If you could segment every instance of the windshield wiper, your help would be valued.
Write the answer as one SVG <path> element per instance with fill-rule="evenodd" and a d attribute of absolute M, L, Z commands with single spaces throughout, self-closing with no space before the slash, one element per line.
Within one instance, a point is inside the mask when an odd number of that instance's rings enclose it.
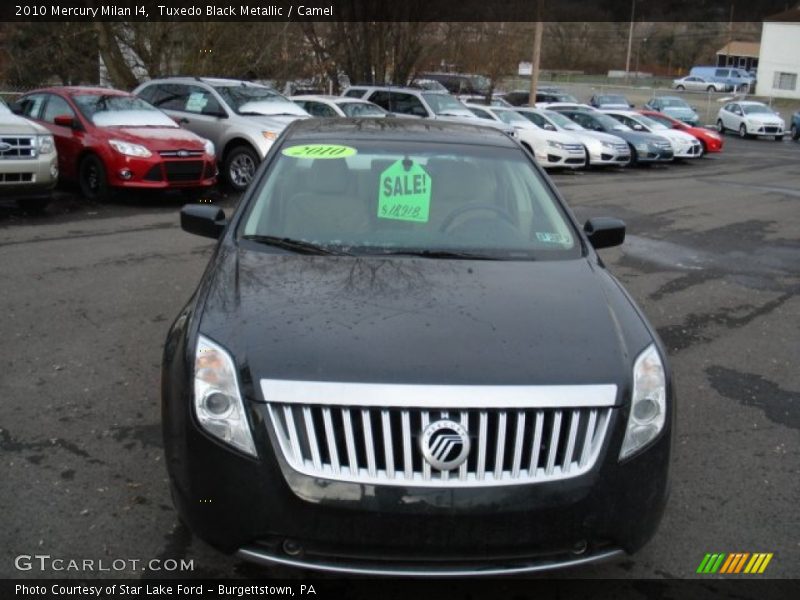
<path fill-rule="evenodd" d="M 456 112 L 450 111 L 445 110 L 438 113 L 436 113 L 440 116 L 466 117 L 467 118 L 478 118 L 471 113 Z"/>
<path fill-rule="evenodd" d="M 242 239 L 294 252 L 299 254 L 318 255 L 349 255 L 349 253 L 342 251 L 333 250 L 324 246 L 302 240 L 284 237 L 260 235 L 251 234 L 253 235 L 243 235 Z"/>
<path fill-rule="evenodd" d="M 389 249 L 380 251 L 380 254 L 394 256 L 410 256 L 439 259 L 485 260 L 504 260 L 500 257 L 461 251 L 414 249 L 406 249 L 394 250 Z"/>
<path fill-rule="evenodd" d="M 247 111 L 237 113 L 243 116 L 264 116 L 268 117 L 279 116 L 301 116 L 294 113 L 282 112 L 269 113 L 248 111 Z"/>

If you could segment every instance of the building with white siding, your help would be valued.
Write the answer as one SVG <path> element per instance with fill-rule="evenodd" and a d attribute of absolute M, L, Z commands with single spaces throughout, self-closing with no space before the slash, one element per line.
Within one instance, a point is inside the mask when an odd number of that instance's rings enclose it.
<path fill-rule="evenodd" d="M 758 67 L 756 95 L 770 97 L 800 99 L 800 5 L 765 19 L 763 24 Z"/>

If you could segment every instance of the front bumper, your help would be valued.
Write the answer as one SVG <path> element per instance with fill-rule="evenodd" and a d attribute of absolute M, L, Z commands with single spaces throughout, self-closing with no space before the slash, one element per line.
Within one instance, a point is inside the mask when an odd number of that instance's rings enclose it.
<path fill-rule="evenodd" d="M 785 135 L 784 127 L 780 125 L 752 125 L 746 122 L 745 126 L 749 135 L 760 136 L 781 136 Z"/>
<path fill-rule="evenodd" d="M 575 169 L 585 167 L 586 163 L 586 153 L 583 148 L 570 150 L 552 147 L 548 147 L 536 152 L 537 160 L 542 167 L 547 168 L 570 168 Z"/>
<path fill-rule="evenodd" d="M 215 157 L 203 156 L 182 159 L 167 160 L 155 156 L 147 159 L 132 157 L 121 157 L 107 165 L 109 184 L 115 187 L 129 189 L 151 189 L 155 190 L 201 188 L 207 188 L 215 185 L 218 172 Z"/>
<path fill-rule="evenodd" d="M 703 148 L 699 141 L 693 141 L 695 142 L 674 146 L 674 158 L 687 159 L 700 158 L 703 153 Z"/>
<path fill-rule="evenodd" d="M 637 149 L 637 162 L 645 163 L 666 162 L 672 161 L 674 158 L 674 151 L 670 148 L 660 148 L 648 147 L 648 150 L 645 152 Z"/>
<path fill-rule="evenodd" d="M 57 156 L 54 152 L 48 155 L 43 155 L 31 160 L 0 160 L 0 193 L 4 196 L 23 197 L 47 195 L 56 185 L 58 178 L 58 169 Z"/>
<path fill-rule="evenodd" d="M 623 166 L 629 164 L 631 160 L 630 150 L 626 145 L 624 150 L 620 149 L 602 147 L 602 148 L 595 150 L 590 149 L 588 156 L 588 160 L 589 164 L 594 166 L 613 165 Z"/>
<path fill-rule="evenodd" d="M 338 572 L 384 574 L 492 574 L 535 571 L 608 558 L 640 548 L 654 534 L 665 506 L 672 419 L 650 447 L 622 464 L 618 460 L 627 408 L 613 409 L 606 441 L 594 468 L 584 476 L 559 481 L 498 487 L 464 488 L 434 488 L 356 484 L 305 476 L 291 469 L 280 454 L 265 404 L 248 401 L 248 412 L 260 459 L 250 459 L 224 446 L 197 428 L 187 395 L 173 395 L 167 385 L 164 406 L 165 448 L 176 507 L 182 518 L 197 535 L 222 551 L 260 562 L 287 564 Z"/>

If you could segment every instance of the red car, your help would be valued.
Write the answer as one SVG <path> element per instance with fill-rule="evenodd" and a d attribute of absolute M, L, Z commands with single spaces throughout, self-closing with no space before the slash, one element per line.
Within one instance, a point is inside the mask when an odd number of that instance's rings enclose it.
<path fill-rule="evenodd" d="M 661 112 L 646 110 L 639 110 L 640 113 L 670 128 L 684 131 L 694 136 L 700 141 L 704 148 L 704 153 L 714 153 L 722 151 L 723 141 L 722 137 L 716 132 L 705 127 L 691 126 L 683 122 L 673 118 Z"/>
<path fill-rule="evenodd" d="M 85 87 L 56 87 L 28 92 L 15 103 L 15 112 L 42 124 L 54 135 L 61 177 L 78 182 L 85 197 L 100 201 L 108 199 L 115 188 L 154 190 L 181 189 L 193 193 L 207 189 L 215 183 L 217 172 L 215 150 L 212 143 L 180 127 L 164 113 L 130 93 L 103 88 Z"/>

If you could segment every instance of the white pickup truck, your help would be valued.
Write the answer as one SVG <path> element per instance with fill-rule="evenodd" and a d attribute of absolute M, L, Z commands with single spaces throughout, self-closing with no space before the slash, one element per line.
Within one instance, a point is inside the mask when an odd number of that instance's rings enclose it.
<path fill-rule="evenodd" d="M 56 150 L 53 137 L 45 128 L 16 115 L 0 100 L 0 200 L 15 199 L 21 206 L 34 209 L 42 209 L 50 202 L 50 193 L 58 178 L 58 167 Z"/>

